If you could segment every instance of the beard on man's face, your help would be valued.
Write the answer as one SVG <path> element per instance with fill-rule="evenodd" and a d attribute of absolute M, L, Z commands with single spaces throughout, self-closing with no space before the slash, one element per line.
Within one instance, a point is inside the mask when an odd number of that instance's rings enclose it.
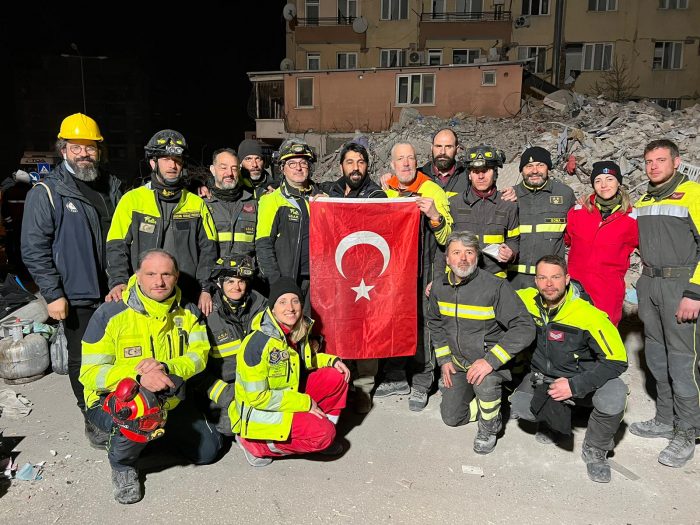
<path fill-rule="evenodd" d="M 441 172 L 445 172 L 451 169 L 455 165 L 456 161 L 454 157 L 450 157 L 445 155 L 439 155 L 433 159 L 433 163 Z"/>
<path fill-rule="evenodd" d="M 81 157 L 73 161 L 66 159 L 68 164 L 74 172 L 74 176 L 78 179 L 85 182 L 91 182 L 97 179 L 99 175 L 98 166 L 99 161 L 94 160 L 90 157 Z M 77 163 L 82 161 L 82 165 Z"/>
<path fill-rule="evenodd" d="M 364 174 L 358 170 L 354 170 L 344 176 L 345 182 L 351 189 L 355 190 L 359 188 L 362 184 L 364 180 L 366 174 Z"/>

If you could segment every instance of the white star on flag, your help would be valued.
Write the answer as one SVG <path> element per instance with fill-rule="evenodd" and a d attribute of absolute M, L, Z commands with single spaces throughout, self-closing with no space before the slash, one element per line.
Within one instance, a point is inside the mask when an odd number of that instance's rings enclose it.
<path fill-rule="evenodd" d="M 365 298 L 370 301 L 369 292 L 375 287 L 374 285 L 370 286 L 366 285 L 363 278 L 360 283 L 357 287 L 351 287 L 351 289 L 357 293 L 355 301 L 356 302 L 361 298 Z"/>

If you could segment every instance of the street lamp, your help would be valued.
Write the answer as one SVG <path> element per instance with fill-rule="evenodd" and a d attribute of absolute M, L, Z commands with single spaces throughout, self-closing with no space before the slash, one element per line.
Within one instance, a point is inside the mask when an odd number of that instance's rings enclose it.
<path fill-rule="evenodd" d="M 83 63 L 84 59 L 104 60 L 108 58 L 107 56 L 85 56 L 81 54 L 76 43 L 71 43 L 70 47 L 74 50 L 76 54 L 61 54 L 61 57 L 68 58 L 77 58 L 80 60 L 81 82 L 82 89 L 83 107 L 83 113 L 86 114 L 87 113 L 86 106 L 86 98 L 84 74 L 84 65 Z"/>

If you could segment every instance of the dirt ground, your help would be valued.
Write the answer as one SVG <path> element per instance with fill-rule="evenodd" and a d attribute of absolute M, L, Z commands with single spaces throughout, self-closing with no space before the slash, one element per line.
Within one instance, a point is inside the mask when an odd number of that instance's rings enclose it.
<path fill-rule="evenodd" d="M 235 443 L 216 464 L 199 467 L 179 465 L 170 458 L 147 456 L 142 469 L 146 496 L 140 503 L 126 507 L 113 501 L 107 453 L 89 448 L 67 378 L 52 373 L 39 380 L 21 385 L 1 385 L 25 396 L 34 403 L 32 413 L 20 420 L 0 417 L 2 458 L 12 450 L 19 464 L 46 462 L 40 481 L 13 480 L 0 486 L 0 524 L 101 523 L 189 523 L 303 524 L 330 523 L 454 523 L 681 524 L 699 523 L 698 498 L 700 491 L 700 458 L 696 457 L 685 468 L 673 469 L 658 464 L 657 455 L 667 441 L 642 439 L 622 430 L 615 452 L 613 478 L 609 485 L 589 482 L 579 453 L 585 427 L 576 427 L 573 442 L 561 447 L 536 443 L 531 429 L 509 420 L 494 453 L 481 457 L 472 452 L 475 424 L 453 429 L 442 424 L 439 413 L 440 394 L 433 395 L 425 412 L 409 412 L 405 396 L 378 400 L 370 413 L 363 417 L 346 410 L 338 426 L 348 451 L 334 461 L 315 457 L 278 460 L 264 468 L 250 468 Z M 625 324 L 623 330 L 631 368 L 623 377 L 631 391 L 623 427 L 634 421 L 653 416 L 653 403 L 645 387 L 645 373 L 640 363 L 641 335 L 638 324 Z"/>

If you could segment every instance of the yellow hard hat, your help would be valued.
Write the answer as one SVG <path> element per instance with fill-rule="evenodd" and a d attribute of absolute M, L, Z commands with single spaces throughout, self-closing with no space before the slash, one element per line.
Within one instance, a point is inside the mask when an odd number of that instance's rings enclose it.
<path fill-rule="evenodd" d="M 57 137 L 64 140 L 77 139 L 92 140 L 100 142 L 103 140 L 100 130 L 95 120 L 81 113 L 77 113 L 67 117 L 62 121 L 59 133 Z"/>

